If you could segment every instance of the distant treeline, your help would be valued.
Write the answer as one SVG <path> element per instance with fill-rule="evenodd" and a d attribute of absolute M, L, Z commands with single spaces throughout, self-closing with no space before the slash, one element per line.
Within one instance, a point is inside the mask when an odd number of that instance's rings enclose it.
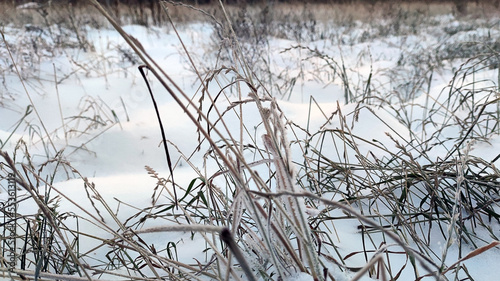
<path fill-rule="evenodd" d="M 482 3 L 489 3 L 495 1 L 487 0 L 474 0 L 470 1 L 464 0 L 410 0 L 307 0 L 307 3 L 320 3 L 343 4 L 354 4 L 358 3 L 363 4 L 390 3 L 402 3 L 419 2 L 430 3 L 451 3 L 456 4 L 457 2 Z M 278 3 L 304 3 L 304 0 L 222 0 L 223 3 L 228 4 L 262 4 L 275 2 Z M 111 5 L 121 4 L 130 5 L 148 5 L 157 3 L 161 0 L 99 0 L 102 4 Z M 29 2 L 47 3 L 50 0 L 0 0 L 0 3 L 10 2 L 17 5 L 23 4 Z M 218 3 L 220 0 L 183 0 L 174 2 L 180 2 L 188 4 L 205 4 Z M 51 3 L 58 3 L 87 4 L 88 0 L 52 0 Z"/>
<path fill-rule="evenodd" d="M 305 0 L 221 0 L 224 4 L 231 5 L 263 5 L 275 3 L 306 4 L 342 4 L 365 5 L 370 5 L 375 6 L 379 4 L 389 4 L 393 5 L 409 3 L 439 4 L 444 3 L 448 3 L 453 6 L 458 13 L 462 14 L 466 14 L 468 9 L 469 4 L 474 5 L 485 5 L 489 6 L 493 5 L 496 9 L 500 7 L 500 0 Z M 121 10 L 125 7 L 132 11 L 138 23 L 147 25 L 150 15 L 155 25 L 163 21 L 163 17 L 161 11 L 160 0 L 97 0 L 112 10 L 117 17 L 121 14 Z M 44 4 L 48 4 L 65 5 L 70 3 L 75 7 L 89 4 L 89 0 L 0 0 L 0 3 L 11 3 L 17 5 L 24 4 L 30 2 L 36 2 Z M 220 0 L 168 0 L 167 2 L 183 3 L 193 5 L 203 5 L 218 4 Z"/>

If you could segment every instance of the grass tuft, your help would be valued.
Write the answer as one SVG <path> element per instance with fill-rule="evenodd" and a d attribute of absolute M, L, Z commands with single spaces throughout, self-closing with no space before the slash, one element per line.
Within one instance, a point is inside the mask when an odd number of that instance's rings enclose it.
<path fill-rule="evenodd" d="M 500 131 L 497 44 L 489 34 L 469 43 L 454 44 L 454 37 L 470 33 L 479 26 L 447 27 L 442 31 L 447 40 L 434 45 L 435 52 L 419 49 L 402 51 L 394 69 L 377 69 L 369 51 L 352 60 L 343 51 L 370 40 L 379 42 L 393 36 L 412 38 L 424 29 L 439 26 L 439 17 L 424 23 L 430 11 L 404 7 L 388 9 L 381 19 L 364 22 L 347 15 L 340 24 L 326 20 L 316 7 L 306 5 L 289 12 L 278 4 L 235 7 L 222 4 L 203 8 L 165 0 L 142 11 L 136 7 L 102 6 L 97 0 L 88 1 L 100 14 L 89 19 L 81 15 L 88 7 L 58 5 L 27 11 L 21 24 L 28 30 L 17 47 L 2 29 L 3 43 L 13 68 L 3 76 L 16 75 L 30 104 L 0 144 L 0 180 L 14 179 L 21 195 L 13 200 L 23 208 L 12 216 L 3 208 L 3 216 L 14 222 L 20 235 L 16 236 L 19 266 L 12 270 L 2 255 L 1 277 L 20 279 L 92 280 L 97 279 L 142 280 L 282 280 L 306 274 L 316 280 L 360 280 L 366 276 L 380 280 L 425 279 L 474 280 L 464 263 L 498 247 L 500 172 L 495 165 L 500 155 L 485 159 L 471 153 L 475 145 L 492 143 Z M 67 117 L 59 105 L 60 127 L 51 129 L 45 124 L 32 97 L 30 77 L 36 74 L 38 66 L 62 50 L 89 53 L 98 49 L 83 26 L 90 24 L 100 29 L 111 25 L 128 45 L 115 46 L 121 65 L 141 63 L 139 70 L 153 100 L 167 160 L 168 175 L 148 164 L 145 171 L 154 182 L 146 206 L 116 198 L 104 198 L 101 188 L 76 170 L 68 160 L 117 124 L 122 125 L 115 110 L 102 100 L 86 94 L 80 101 L 78 114 Z M 167 23 L 181 43 L 184 57 L 196 77 L 199 90 L 192 97 L 123 25 L 137 23 L 152 30 Z M 153 88 L 166 92 L 196 129 L 198 146 L 187 152 L 167 137 Z M 215 65 L 202 65 L 177 31 L 191 13 L 212 23 L 213 42 L 204 42 Z M 59 88 L 68 77 L 84 75 L 109 81 L 107 66 L 118 62 L 107 56 L 83 65 L 68 53 L 69 61 L 77 70 L 61 78 L 55 66 L 53 74 L 39 73 L 39 82 L 50 76 L 59 97 Z M 282 105 L 297 95 L 307 99 L 303 85 L 310 81 L 334 89 L 336 104 L 328 96 L 320 102 L 310 94 L 306 123 L 290 119 Z M 83 196 L 75 200 L 56 184 L 60 179 L 78 179 Z M 451 80 L 436 93 L 434 78 L 456 65 Z M 195 175 L 188 183 L 178 179 L 183 164 Z M 272 38 L 295 43 L 275 51 L 269 42 Z M 10 145 L 20 128 L 25 128 L 30 138 Z M 355 231 L 360 242 L 350 246 L 345 235 Z M 358 35 L 351 32 L 374 22 L 379 22 Z M 43 156 L 31 153 L 35 145 L 42 145 Z M 338 44 L 334 53 L 318 46 Z M 71 140 L 85 136 L 86 143 L 75 145 Z M 369 119 L 376 129 L 364 127 L 363 121 Z M 290 65 L 275 58 L 294 59 Z M 315 116 L 322 116 L 321 124 L 314 124 Z M 24 49 L 32 56 L 22 59 Z M 330 31 L 332 24 L 343 32 Z M 338 226 L 351 225 L 350 231 Z M 2 92 L 0 102 L 7 100 Z"/>

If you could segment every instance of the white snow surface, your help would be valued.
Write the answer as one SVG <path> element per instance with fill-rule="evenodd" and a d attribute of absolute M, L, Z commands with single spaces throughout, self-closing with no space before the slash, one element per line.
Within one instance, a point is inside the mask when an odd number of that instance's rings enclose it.
<path fill-rule="evenodd" d="M 153 168 L 163 177 L 168 177 L 169 171 L 166 162 L 157 118 L 144 82 L 137 69 L 139 62 L 129 62 L 124 54 L 132 54 L 116 31 L 87 27 L 88 38 L 95 48 L 86 52 L 69 48 L 53 52 L 50 58 L 44 58 L 31 67 L 28 60 L 17 54 L 18 63 L 26 90 L 14 72 L 4 74 L 3 98 L 0 109 L 0 137 L 2 150 L 12 154 L 20 140 L 24 142 L 36 165 L 40 165 L 61 150 L 61 156 L 93 184 L 120 219 L 126 219 L 137 212 L 136 208 L 150 207 L 156 182 L 145 170 L 146 165 Z M 414 35 L 377 38 L 369 41 L 343 45 L 328 39 L 308 43 L 312 49 L 317 47 L 337 60 L 343 59 L 354 85 L 359 82 L 361 89 L 371 71 L 373 75 L 372 85 L 390 101 L 382 106 L 366 104 L 355 117 L 356 103 L 345 104 L 343 83 L 337 78 L 324 83 L 317 78 L 326 79 L 327 73 L 307 71 L 291 92 L 281 96 L 275 91 L 277 102 L 289 122 L 298 125 L 289 131 L 289 139 L 304 137 L 304 133 L 298 127 L 313 129 L 337 129 L 341 127 L 338 115 L 328 119 L 337 109 L 341 111 L 353 134 L 391 147 L 395 146 L 394 139 L 403 142 L 411 134 L 424 135 L 433 133 L 418 127 L 410 128 L 399 120 L 389 104 L 398 102 L 396 98 L 388 95 L 393 86 L 387 75 L 410 50 L 436 46 L 442 39 L 423 33 Z M 183 111 L 155 79 L 149 75 L 164 125 L 172 159 L 177 166 L 174 174 L 177 185 L 186 186 L 198 175 L 181 156 L 181 151 L 187 158 L 198 146 L 198 136 L 196 128 Z M 148 52 L 186 93 L 198 101 L 200 84 L 175 35 L 171 29 L 124 26 L 125 31 L 137 38 Z M 83 180 L 59 167 L 53 186 L 68 198 L 61 199 L 59 210 L 76 213 L 85 217 L 97 215 L 86 194 Z M 182 27 L 179 33 L 191 54 L 201 69 L 209 65 L 208 46 L 212 34 L 211 26 L 197 23 Z M 192 263 L 194 258 L 201 260 L 207 259 L 201 251 L 206 248 L 203 239 L 196 237 L 191 241 L 189 233 L 169 233 L 164 235 L 146 234 L 140 236 L 151 244 L 164 244 L 170 241 L 181 241 L 178 247 L 180 259 Z M 299 70 L 290 69 L 289 65 L 296 65 L 307 56 L 297 50 L 280 52 L 297 44 L 289 40 L 270 38 L 269 47 L 273 73 L 285 72 L 290 77 L 299 77 Z M 495 280 L 500 272 L 494 262 L 499 253 L 497 248 L 462 263 L 475 280 Z M 361 238 L 356 221 L 337 222 L 329 234 L 340 247 L 339 251 L 347 254 L 360 247 Z M 461 62 L 453 62 L 459 64 L 434 74 L 429 94 L 421 92 L 408 103 L 425 105 L 428 97 L 436 101 L 445 97 L 439 93 L 453 78 L 452 69 L 458 68 Z M 500 152 L 500 137 L 494 136 L 486 141 L 473 144 L 470 154 L 491 161 Z M 257 109 L 252 104 L 244 104 L 244 121 L 259 142 L 263 131 Z M 214 173 L 218 167 L 204 167 L 203 153 L 209 148 L 205 143 L 190 161 L 204 174 Z M 239 98 L 235 94 L 217 99 L 218 110 L 223 110 Z M 348 280 L 356 275 L 333 266 L 329 270 L 339 280 Z M 367 156 L 371 153 L 382 158 L 385 153 L 359 142 L 360 154 Z M 226 122 L 238 139 L 239 122 L 229 111 Z M 361 267 L 367 262 L 360 253 L 348 259 L 350 267 Z M 106 231 L 82 220 L 82 227 L 96 235 L 107 235 Z M 20 213 L 33 214 L 38 209 L 27 200 L 20 205 Z M 425 112 L 423 108 L 407 105 L 412 118 L 421 118 Z M 22 35 L 15 35 L 15 28 L 5 29 L 7 41 L 22 41 Z M 414 280 L 414 275 L 408 262 L 399 280 Z M 289 276 L 288 281 L 313 280 L 306 272 Z M 459 247 L 453 246 L 448 251 L 449 265 L 457 260 Z M 485 70 L 479 74 L 492 81 L 496 81 L 497 70 Z M 157 204 L 170 201 L 168 192 L 164 190 L 156 196 Z M 395 255 L 390 261 L 395 269 L 407 262 L 403 254 L 399 260 Z M 105 215 L 104 220 L 113 230 L 118 227 L 111 217 Z M 437 147 L 432 153 L 437 159 L 447 152 Z M 300 157 L 301 153 L 297 144 L 292 147 L 292 157 Z M 354 34 L 340 34 L 351 42 L 357 42 Z M 451 26 L 460 24 L 444 16 L 443 21 Z M 322 209 L 309 209 L 312 217 L 318 215 Z M 304 67 L 314 69 L 314 62 L 303 62 Z M 355 157 L 350 148 L 345 149 L 346 157 Z M 461 128 L 448 128 L 447 134 L 454 134 Z M 324 151 L 325 155 L 336 157 L 336 151 Z M 466 245 L 462 257 L 474 249 Z M 86 216 L 71 200 L 90 213 Z M 28 107 L 33 111 L 23 120 L 22 118 Z M 82 251 L 93 249 L 91 244 L 82 246 Z M 459 35 L 469 40 L 471 31 Z M 7 196 L 5 190 L 0 190 L 0 199 Z M 492 225 L 493 230 L 498 234 L 499 226 Z M 204 106 L 205 113 L 210 105 L 207 101 Z M 360 280 L 373 280 L 365 275 Z M 216 113 L 212 112 L 210 118 L 214 121 Z M 488 33 L 482 29 L 477 31 L 482 34 Z M 102 250 L 95 255 L 106 255 Z M 400 251 L 398 246 L 389 250 Z M 7 60 L 2 58 L 2 68 Z M 55 87 L 54 80 L 61 81 Z M 293 159 L 300 163 L 303 159 Z"/>

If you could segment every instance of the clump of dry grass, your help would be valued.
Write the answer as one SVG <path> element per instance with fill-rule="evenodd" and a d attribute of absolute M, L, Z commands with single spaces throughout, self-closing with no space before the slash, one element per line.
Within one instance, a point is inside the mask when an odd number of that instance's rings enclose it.
<path fill-rule="evenodd" d="M 355 113 L 343 113 L 341 105 L 329 116 L 325 114 L 325 126 L 318 129 L 300 128 L 289 121 L 276 100 L 267 90 L 244 52 L 242 38 L 253 40 L 251 33 L 242 36 L 244 22 L 234 26 L 234 18 L 221 7 L 224 37 L 232 39 L 233 65 L 212 70 L 207 77 L 197 72 L 203 89 L 195 101 L 189 97 L 135 39 L 125 32 L 114 18 L 95 1 L 91 1 L 123 37 L 144 65 L 184 111 L 198 129 L 200 146 L 207 150 L 192 152 L 204 154 L 205 167 L 198 167 L 190 161 L 191 154 L 181 151 L 181 157 L 197 175 L 188 185 L 174 183 L 172 175 L 163 176 L 149 166 L 145 170 L 156 181 L 151 206 L 127 206 L 136 209 L 136 214 L 123 220 L 100 195 L 97 187 L 74 169 L 57 154 L 38 167 L 31 163 L 31 154 L 22 145 L 10 154 L 0 150 L 2 176 L 14 172 L 17 183 L 26 195 L 17 200 L 34 202 L 37 208 L 33 213 L 17 218 L 19 227 L 23 231 L 21 260 L 22 268 L 11 271 L 10 275 L 67 280 L 91 280 L 95 278 L 197 280 L 217 279 L 252 280 L 280 280 L 299 272 L 309 273 L 315 280 L 335 280 L 338 272 L 357 271 L 352 280 L 358 280 L 366 274 L 382 280 L 395 280 L 406 270 L 413 271 L 416 281 L 429 275 L 437 280 L 454 270 L 457 274 L 468 274 L 460 263 L 495 247 L 499 240 L 489 226 L 490 221 L 498 220 L 499 172 L 493 164 L 498 157 L 487 161 L 469 155 L 470 145 L 475 141 L 484 141 L 499 132 L 496 90 L 473 79 L 479 65 L 473 60 L 458 70 L 450 86 L 443 91 L 444 99 L 430 100 L 424 105 L 403 103 L 388 108 L 396 114 L 423 106 L 423 119 L 406 123 L 402 116 L 400 121 L 410 129 L 424 126 L 423 135 L 410 134 L 408 139 L 386 123 L 367 102 L 368 97 L 351 86 L 344 66 L 311 49 L 302 48 L 330 63 L 340 73 L 343 69 L 346 102 L 358 104 Z M 52 184 L 55 174 L 65 170 L 80 176 L 92 210 L 86 209 Z M 381 141 L 362 138 L 355 131 L 357 118 L 361 113 L 377 119 L 393 143 L 392 147 L 384 146 Z M 362 241 L 357 250 L 342 249 L 342 238 L 335 226 L 341 220 L 354 220 Z M 205 257 L 191 262 L 179 259 L 179 254 L 196 239 L 201 239 Z M 190 236 L 174 239 L 162 244 L 150 244 L 147 235 L 152 233 L 171 234 L 178 231 Z M 447 251 L 456 240 L 464 254 L 456 261 L 446 268 Z M 97 111 L 90 126 L 98 124 L 103 110 L 98 102 L 90 100 L 86 109 Z M 59 210 L 58 201 L 63 198 L 79 209 L 78 214 Z M 297 170 L 291 154 L 291 146 L 298 146 L 303 153 Z M 254 125 L 245 122 L 247 111 L 256 112 L 260 117 Z M 289 140 L 290 131 L 303 130 L 307 138 Z M 79 226 L 85 222 L 101 231 L 102 235 L 93 234 Z M 435 160 L 430 153 L 439 147 L 448 153 Z M 445 251 L 438 253 L 432 243 L 446 240 Z M 232 92 L 232 97 L 224 107 L 216 100 Z M 493 240 L 475 234 L 478 228 L 488 230 Z M 395 254 L 405 256 L 405 264 L 393 264 Z M 459 126 L 458 134 L 450 135 L 446 129 Z M 84 252 L 80 250 L 82 241 L 93 247 Z M 467 255 L 463 243 L 468 243 L 475 248 Z M 174 174 L 176 160 L 169 164 Z M 351 262 L 360 256 L 363 264 Z M 208 89 L 218 84 L 216 93 Z M 1 271 L 7 275 L 9 270 L 2 267 Z M 167 14 L 167 3 L 161 2 Z"/>

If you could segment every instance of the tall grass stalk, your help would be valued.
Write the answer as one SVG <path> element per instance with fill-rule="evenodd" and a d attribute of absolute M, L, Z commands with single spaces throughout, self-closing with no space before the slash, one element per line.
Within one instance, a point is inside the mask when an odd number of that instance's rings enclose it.
<path fill-rule="evenodd" d="M 190 97 L 132 34 L 126 33 L 119 23 L 122 19 L 113 18 L 96 0 L 88 0 L 123 38 L 143 64 L 139 68 L 154 100 L 144 67 L 148 70 L 196 127 L 199 144 L 191 154 L 181 150 L 162 133 L 170 176 L 165 178 L 148 165 L 145 171 L 156 181 L 150 206 L 134 206 L 117 198 L 117 211 L 101 194 L 97 186 L 78 172 L 63 158 L 82 148 L 85 144 L 68 153 L 57 150 L 33 103 L 16 126 L 15 132 L 33 108 L 43 129 L 30 124 L 30 129 L 48 143 L 47 162 L 36 167 L 27 147 L 20 141 L 11 155 L 3 150 L 10 136 L 0 144 L 0 172 L 11 170 L 26 195 L 22 201 L 33 200 L 39 212 L 16 220 L 26 235 L 18 238 L 25 246 L 22 254 L 23 268 L 8 273 L 37 279 L 88 280 L 104 278 L 140 280 L 160 279 L 179 280 L 283 280 L 300 272 L 308 274 L 315 280 L 335 280 L 337 274 L 352 271 L 353 280 L 359 280 L 366 275 L 381 280 L 398 280 L 406 270 L 417 280 L 429 277 L 438 281 L 470 275 L 461 264 L 498 246 L 498 237 L 490 223 L 500 221 L 498 212 L 500 171 L 493 165 L 499 156 L 486 160 L 468 154 L 475 142 L 487 141 L 499 132 L 497 87 L 488 87 L 477 75 L 490 60 L 487 55 L 471 58 L 458 69 L 449 85 L 437 97 L 430 94 L 434 67 L 422 77 L 417 77 L 386 96 L 377 89 L 377 73 L 371 70 L 367 78 L 354 85 L 347 62 L 310 47 L 294 47 L 285 51 L 299 50 L 299 54 L 307 53 L 324 64 L 324 68 L 340 78 L 345 101 L 329 112 L 311 96 L 305 129 L 287 118 L 278 100 L 267 87 L 274 84 L 269 61 L 248 58 L 242 36 L 246 18 L 238 20 L 220 0 L 217 7 L 222 12 L 223 21 L 197 8 L 190 7 L 215 21 L 216 31 L 228 37 L 231 64 L 202 73 L 180 35 L 166 2 L 160 2 L 161 9 L 182 45 L 183 53 L 198 78 L 200 92 Z M 90 210 L 53 185 L 53 181 L 60 166 L 81 178 Z M 342 232 L 337 226 L 343 220 L 353 221 L 361 243 L 354 249 L 344 247 Z M 179 260 L 179 252 L 200 236 L 205 260 Z M 378 124 L 377 129 L 386 132 L 385 139 L 370 138 L 356 130 L 362 116 Z M 174 182 L 173 174 L 182 161 L 186 162 L 196 175 L 188 184 Z M 62 211 L 57 203 L 63 199 L 78 209 L 78 214 Z M 100 101 L 88 98 L 81 101 L 99 112 L 105 111 Z M 443 46 L 448 53 L 434 56 L 443 60 L 461 55 L 458 51 Z M 269 76 L 263 79 L 253 63 L 264 61 Z M 428 82 L 423 105 L 412 102 L 423 88 L 424 82 Z M 401 10 L 391 27 L 402 33 L 400 25 L 406 14 Z M 203 153 L 204 170 L 190 160 L 195 153 Z M 386 114 L 392 114 L 409 132 L 393 127 Z M 118 215 L 118 208 L 132 208 L 136 213 L 124 219 Z M 316 126 L 309 122 L 316 110 L 323 118 L 323 124 Z M 171 162 L 167 143 L 178 150 L 180 158 Z M 79 224 L 89 224 L 106 235 L 89 233 Z M 169 241 L 175 232 L 184 232 L 183 242 Z M 84 33 L 76 33 L 81 48 L 87 48 Z M 307 68 L 301 64 L 298 79 L 305 80 Z M 150 235 L 160 238 L 164 245 L 150 244 Z M 262 9 L 260 23 L 267 22 L 269 10 Z M 287 82 L 283 96 L 295 86 L 295 80 Z M 441 253 L 435 248 L 436 241 L 446 241 Z M 69 132 L 59 108 L 65 139 Z M 71 27 L 77 29 L 77 16 L 71 13 Z M 90 249 L 80 250 L 82 241 L 90 242 Z M 441 149 L 447 153 L 435 158 L 434 149 Z M 113 126 L 108 127 L 90 138 L 89 143 Z M 300 159 L 292 159 L 292 149 L 298 149 Z M 138 14 L 138 20 L 147 25 L 143 12 Z M 248 123 L 249 117 L 257 119 L 253 129 Z M 421 120 L 414 120 L 417 110 L 422 110 Z M 294 34 L 301 43 L 304 37 L 302 32 Z M 255 110 L 257 116 L 248 116 L 247 109 Z M 81 114 L 72 118 L 80 126 Z M 448 128 L 458 128 L 458 133 L 450 134 Z M 54 245 L 42 245 L 42 241 L 54 241 Z M 458 249 L 458 257 L 452 256 L 453 248 Z M 478 228 L 487 230 L 488 238 Z M 232 99 L 227 91 L 235 91 Z M 421 127 L 421 134 L 412 131 Z M 54 71 L 55 84 L 59 82 Z"/>

